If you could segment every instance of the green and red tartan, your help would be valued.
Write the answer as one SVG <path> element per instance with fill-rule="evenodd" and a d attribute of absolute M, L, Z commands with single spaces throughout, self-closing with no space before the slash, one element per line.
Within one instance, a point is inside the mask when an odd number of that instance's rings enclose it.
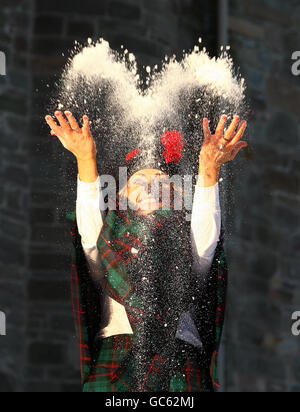
<path fill-rule="evenodd" d="M 104 339 L 102 345 L 97 362 L 93 369 L 93 373 L 89 375 L 83 389 L 84 392 L 130 392 L 131 390 L 126 381 L 126 373 L 120 376 L 118 374 L 118 370 L 122 361 L 127 354 L 131 346 L 131 335 L 119 335 Z M 170 379 L 168 392 L 210 392 L 210 384 L 202 373 L 198 363 L 196 351 L 192 349 L 190 345 L 180 342 L 178 346 L 178 351 L 186 350 L 186 359 L 184 365 L 181 370 Z M 156 365 L 154 361 L 150 373 L 159 375 L 159 359 Z"/>
<path fill-rule="evenodd" d="M 174 353 L 174 357 L 180 359 L 180 366 L 169 376 L 166 384 L 164 375 L 165 365 L 169 363 L 168 355 L 162 348 L 146 366 L 146 372 L 137 389 L 135 379 L 135 366 L 132 354 L 138 341 L 139 326 L 141 322 L 143 301 L 131 283 L 126 268 L 134 258 L 130 252 L 132 247 L 143 248 L 138 238 L 141 228 L 139 222 L 120 211 L 109 211 L 99 239 L 98 248 L 100 253 L 104 275 L 104 280 L 101 286 L 102 290 L 125 307 L 134 335 L 123 335 L 102 339 L 98 338 L 99 326 L 101 322 L 100 289 L 91 279 L 85 258 L 77 228 L 75 214 L 68 217 L 73 223 L 72 231 L 74 250 L 72 268 L 72 284 L 74 313 L 80 341 L 82 380 L 85 392 L 110 392 L 143 391 L 152 392 L 164 390 L 171 392 L 211 392 L 218 388 L 217 369 L 218 348 L 220 343 L 224 319 L 226 290 L 227 284 L 227 268 L 223 246 L 223 232 L 216 251 L 212 267 L 208 279 L 204 287 L 209 297 L 208 315 L 200 321 L 199 333 L 206 349 L 204 359 L 199 350 L 178 340 L 178 347 Z M 158 214 L 167 216 L 170 211 L 159 210 Z"/>

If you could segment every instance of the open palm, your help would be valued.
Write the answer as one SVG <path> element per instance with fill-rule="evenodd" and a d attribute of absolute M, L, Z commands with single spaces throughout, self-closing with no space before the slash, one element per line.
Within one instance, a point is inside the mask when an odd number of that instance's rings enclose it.
<path fill-rule="evenodd" d="M 66 111 L 65 114 L 68 120 L 64 116 L 61 112 L 57 111 L 55 114 L 59 124 L 50 116 L 46 116 L 46 121 L 51 129 L 51 134 L 58 137 L 63 146 L 72 153 L 73 153 L 76 158 L 82 160 L 88 160 L 95 157 L 97 151 L 95 143 L 90 130 L 89 121 L 87 116 L 83 116 L 83 128 L 79 127 L 78 123 L 71 112 Z"/>
<path fill-rule="evenodd" d="M 247 123 L 244 120 L 239 127 L 240 120 L 240 116 L 235 116 L 226 132 L 224 134 L 224 130 L 228 117 L 225 115 L 222 116 L 215 132 L 215 134 L 212 134 L 209 127 L 209 121 L 206 117 L 203 121 L 204 141 L 200 155 L 200 161 L 211 166 L 220 167 L 221 165 L 234 159 L 241 149 L 248 146 L 247 142 L 243 141 L 240 141 L 247 127 Z"/>

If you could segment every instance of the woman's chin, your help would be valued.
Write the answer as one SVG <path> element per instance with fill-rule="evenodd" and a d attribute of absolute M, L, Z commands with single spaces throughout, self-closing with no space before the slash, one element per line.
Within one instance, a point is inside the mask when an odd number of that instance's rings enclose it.
<path fill-rule="evenodd" d="M 146 202 L 141 202 L 138 207 L 138 213 L 139 213 L 143 215 L 151 214 L 152 213 L 159 209 L 160 209 L 160 204 L 155 201 L 144 201 Z"/>

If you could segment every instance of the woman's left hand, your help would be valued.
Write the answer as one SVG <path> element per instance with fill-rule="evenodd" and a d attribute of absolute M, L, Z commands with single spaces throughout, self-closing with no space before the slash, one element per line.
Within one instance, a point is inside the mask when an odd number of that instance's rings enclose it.
<path fill-rule="evenodd" d="M 227 120 L 227 116 L 225 115 L 221 117 L 221 118 L 217 128 L 215 134 L 211 134 L 209 127 L 209 122 L 207 118 L 203 119 L 204 141 L 200 152 L 199 175 L 203 178 L 198 180 L 198 185 L 206 187 L 215 185 L 218 183 L 220 170 L 221 165 L 234 159 L 242 148 L 247 147 L 248 143 L 244 141 L 240 141 L 246 129 L 247 125 L 245 121 L 241 123 L 240 127 L 238 128 L 240 121 L 239 116 L 235 116 L 229 127 L 224 134 L 224 130 Z"/>
<path fill-rule="evenodd" d="M 220 168 L 221 165 L 234 159 L 241 149 L 248 146 L 247 142 L 243 141 L 240 141 L 247 127 L 247 123 L 244 120 L 239 127 L 240 120 L 240 116 L 235 116 L 228 129 L 224 134 L 224 129 L 228 118 L 225 114 L 221 118 L 217 128 L 215 134 L 211 134 L 209 126 L 209 122 L 207 118 L 203 119 L 204 141 L 200 155 L 200 165 L 202 164 L 207 169 Z"/>

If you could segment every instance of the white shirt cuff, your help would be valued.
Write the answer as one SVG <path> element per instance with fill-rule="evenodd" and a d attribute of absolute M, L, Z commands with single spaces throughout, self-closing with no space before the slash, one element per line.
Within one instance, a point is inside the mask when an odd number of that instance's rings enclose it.
<path fill-rule="evenodd" d="M 94 182 L 89 183 L 83 182 L 79 179 L 79 175 L 78 174 L 77 183 L 77 200 L 91 200 L 91 199 L 95 200 L 99 198 L 99 195 L 101 184 L 100 176 L 98 176 L 97 180 Z"/>
<path fill-rule="evenodd" d="M 203 187 L 198 185 L 195 186 L 195 195 L 194 204 L 200 205 L 203 203 L 211 205 L 215 210 L 220 210 L 220 203 L 219 188 L 219 184 L 217 183 L 216 185 L 207 187 Z"/>

